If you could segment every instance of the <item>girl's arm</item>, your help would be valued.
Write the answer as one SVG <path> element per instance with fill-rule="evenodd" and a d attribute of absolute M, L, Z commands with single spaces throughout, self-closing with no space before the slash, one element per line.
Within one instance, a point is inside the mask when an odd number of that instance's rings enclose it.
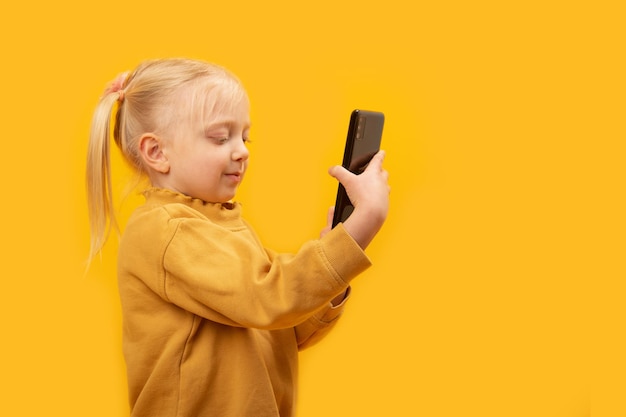
<path fill-rule="evenodd" d="M 350 293 L 350 286 L 346 291 L 329 303 L 326 308 L 318 312 L 302 323 L 295 327 L 295 332 L 299 350 L 305 349 L 315 344 L 325 337 L 330 332 L 337 322 L 343 312 Z"/>

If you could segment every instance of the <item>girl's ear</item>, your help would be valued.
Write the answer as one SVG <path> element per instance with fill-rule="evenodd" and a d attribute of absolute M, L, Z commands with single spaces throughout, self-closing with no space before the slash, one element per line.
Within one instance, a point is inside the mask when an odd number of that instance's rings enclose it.
<path fill-rule="evenodd" d="M 164 152 L 162 140 L 159 137 L 152 133 L 144 133 L 139 140 L 139 152 L 145 164 L 155 171 L 165 174 L 169 172 L 170 168 L 170 163 Z"/>

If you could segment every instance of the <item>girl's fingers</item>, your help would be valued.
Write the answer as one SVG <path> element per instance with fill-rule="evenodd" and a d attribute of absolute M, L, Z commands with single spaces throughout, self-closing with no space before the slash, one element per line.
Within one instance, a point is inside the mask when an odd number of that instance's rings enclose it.
<path fill-rule="evenodd" d="M 370 169 L 371 166 L 376 168 L 371 168 L 372 169 L 382 170 L 382 165 L 386 154 L 384 150 L 380 150 L 377 154 L 376 153 L 365 170 Z"/>
<path fill-rule="evenodd" d="M 328 209 L 327 216 L 327 225 L 332 225 L 332 220 L 333 222 L 335 208 L 336 207 L 332 206 Z"/>

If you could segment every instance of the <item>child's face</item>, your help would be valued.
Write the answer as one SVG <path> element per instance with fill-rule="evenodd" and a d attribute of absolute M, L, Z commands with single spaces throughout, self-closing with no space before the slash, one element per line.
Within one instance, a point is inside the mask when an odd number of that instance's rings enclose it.
<path fill-rule="evenodd" d="M 250 129 L 249 106 L 248 99 L 245 97 L 235 103 L 226 105 L 214 102 L 220 98 L 210 100 L 204 113 L 204 119 L 198 123 L 191 121 L 180 127 L 167 148 L 167 154 L 170 164 L 170 171 L 168 175 L 168 186 L 183 194 L 209 202 L 221 203 L 231 200 L 243 179 L 248 163 L 249 152 L 246 146 Z"/>

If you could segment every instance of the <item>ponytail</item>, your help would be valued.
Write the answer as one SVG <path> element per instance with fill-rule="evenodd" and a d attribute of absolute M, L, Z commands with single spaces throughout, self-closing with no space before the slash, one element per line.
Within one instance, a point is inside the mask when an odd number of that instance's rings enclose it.
<path fill-rule="evenodd" d="M 91 236 L 89 262 L 100 252 L 108 237 L 112 228 L 119 231 L 117 220 L 114 212 L 111 173 L 110 153 L 111 134 L 110 130 L 111 124 L 111 115 L 116 104 L 123 98 L 123 90 L 107 92 L 101 99 L 97 106 L 93 116 L 88 147 L 86 176 L 87 184 L 87 197 Z M 115 130 L 119 132 L 120 128 L 116 126 Z M 115 120 L 117 126 L 120 120 Z"/>

